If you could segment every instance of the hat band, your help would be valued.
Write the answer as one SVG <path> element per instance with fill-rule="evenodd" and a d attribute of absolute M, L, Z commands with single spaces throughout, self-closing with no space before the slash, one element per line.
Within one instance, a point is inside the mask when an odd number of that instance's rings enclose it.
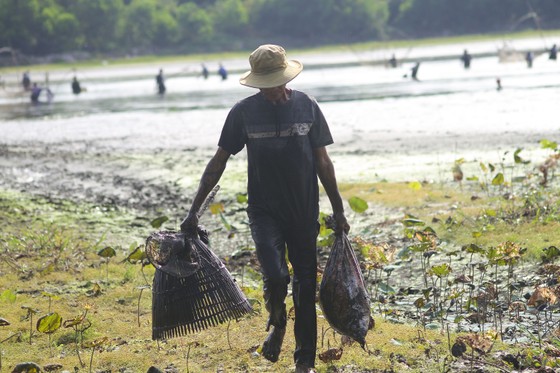
<path fill-rule="evenodd" d="M 265 70 L 263 71 L 257 71 L 253 70 L 250 72 L 256 75 L 266 75 L 275 73 L 281 71 L 285 70 L 287 66 L 287 64 L 284 64 L 284 65 L 277 68 Z"/>

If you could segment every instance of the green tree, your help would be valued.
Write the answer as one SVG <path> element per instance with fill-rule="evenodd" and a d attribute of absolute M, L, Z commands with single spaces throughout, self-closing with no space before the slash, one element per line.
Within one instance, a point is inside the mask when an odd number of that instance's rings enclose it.
<path fill-rule="evenodd" d="M 218 2 L 212 10 L 213 13 L 214 27 L 217 32 L 221 32 L 225 34 L 241 35 L 247 32 L 249 25 L 249 13 L 245 6 L 241 0 L 223 0 L 225 1 Z"/>
<path fill-rule="evenodd" d="M 189 2 L 181 5 L 177 10 L 177 20 L 180 30 L 180 41 L 185 45 L 197 46 L 198 47 L 209 44 L 214 36 L 213 22 L 207 11 L 199 7 L 193 2 Z"/>
<path fill-rule="evenodd" d="M 316 42 L 349 42 L 365 40 L 372 40 L 378 38 L 388 16 L 388 4 L 386 0 L 374 2 L 366 0 L 307 0 L 304 7 L 299 0 L 264 0 L 259 7 L 255 21 L 257 28 L 263 35 L 274 39 L 298 41 L 305 44 Z"/>
<path fill-rule="evenodd" d="M 123 12 L 124 5 L 119 1 L 111 0 L 68 0 L 66 8 L 75 15 L 79 22 L 80 34 L 79 45 L 81 49 L 92 52 L 98 52 L 109 51 L 117 48 L 117 26 L 119 18 Z"/>
<path fill-rule="evenodd" d="M 155 40 L 156 28 L 156 3 L 152 0 L 134 0 L 125 9 L 121 20 L 119 24 L 118 35 L 122 43 L 127 49 L 136 52 L 145 52 L 151 49 Z"/>
<path fill-rule="evenodd" d="M 37 37 L 38 39 L 36 52 L 43 54 L 76 50 L 79 45 L 80 37 L 80 29 L 78 20 L 74 15 L 64 11 L 59 5 L 53 4 L 42 9 L 40 18 L 41 27 L 43 31 Z"/>
<path fill-rule="evenodd" d="M 34 50 L 38 43 L 37 36 L 39 33 L 39 23 L 40 11 L 39 0 L 33 0 L 22 1 L 14 0 L 0 0 L 0 46 L 6 46 L 29 53 Z"/>

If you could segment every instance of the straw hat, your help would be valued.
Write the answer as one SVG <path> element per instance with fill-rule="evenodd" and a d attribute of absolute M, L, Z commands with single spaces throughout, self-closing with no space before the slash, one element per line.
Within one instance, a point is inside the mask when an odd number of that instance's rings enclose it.
<path fill-rule="evenodd" d="M 255 51 L 250 54 L 249 61 L 251 66 L 251 70 L 245 73 L 240 79 L 240 84 L 255 88 L 271 88 L 283 85 L 294 79 L 303 69 L 303 65 L 300 61 L 287 59 L 285 50 L 281 46 L 269 44 L 259 46 Z"/>

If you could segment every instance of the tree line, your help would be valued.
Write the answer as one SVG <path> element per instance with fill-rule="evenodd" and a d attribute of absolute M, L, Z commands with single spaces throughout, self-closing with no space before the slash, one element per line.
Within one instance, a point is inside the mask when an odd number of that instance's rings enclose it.
<path fill-rule="evenodd" d="M 0 0 L 0 48 L 12 49 L 22 54 L 39 56 L 49 54 L 84 52 L 90 54 L 129 55 L 156 54 L 184 54 L 189 53 L 246 50 L 266 42 L 273 42 L 291 47 L 305 47 L 333 44 L 474 34 L 510 32 L 531 29 L 552 29 L 560 27 L 560 1 L 556 0 L 333 0 Z"/>

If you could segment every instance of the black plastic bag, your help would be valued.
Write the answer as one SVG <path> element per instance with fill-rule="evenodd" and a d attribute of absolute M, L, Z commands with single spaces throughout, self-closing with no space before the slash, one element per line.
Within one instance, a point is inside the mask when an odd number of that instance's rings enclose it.
<path fill-rule="evenodd" d="M 319 290 L 319 301 L 325 317 L 331 327 L 339 333 L 347 336 L 355 340 L 364 348 L 366 335 L 370 325 L 371 315 L 369 298 L 358 261 L 347 235 L 344 233 L 336 236 L 328 259 L 325 267 Z"/>

